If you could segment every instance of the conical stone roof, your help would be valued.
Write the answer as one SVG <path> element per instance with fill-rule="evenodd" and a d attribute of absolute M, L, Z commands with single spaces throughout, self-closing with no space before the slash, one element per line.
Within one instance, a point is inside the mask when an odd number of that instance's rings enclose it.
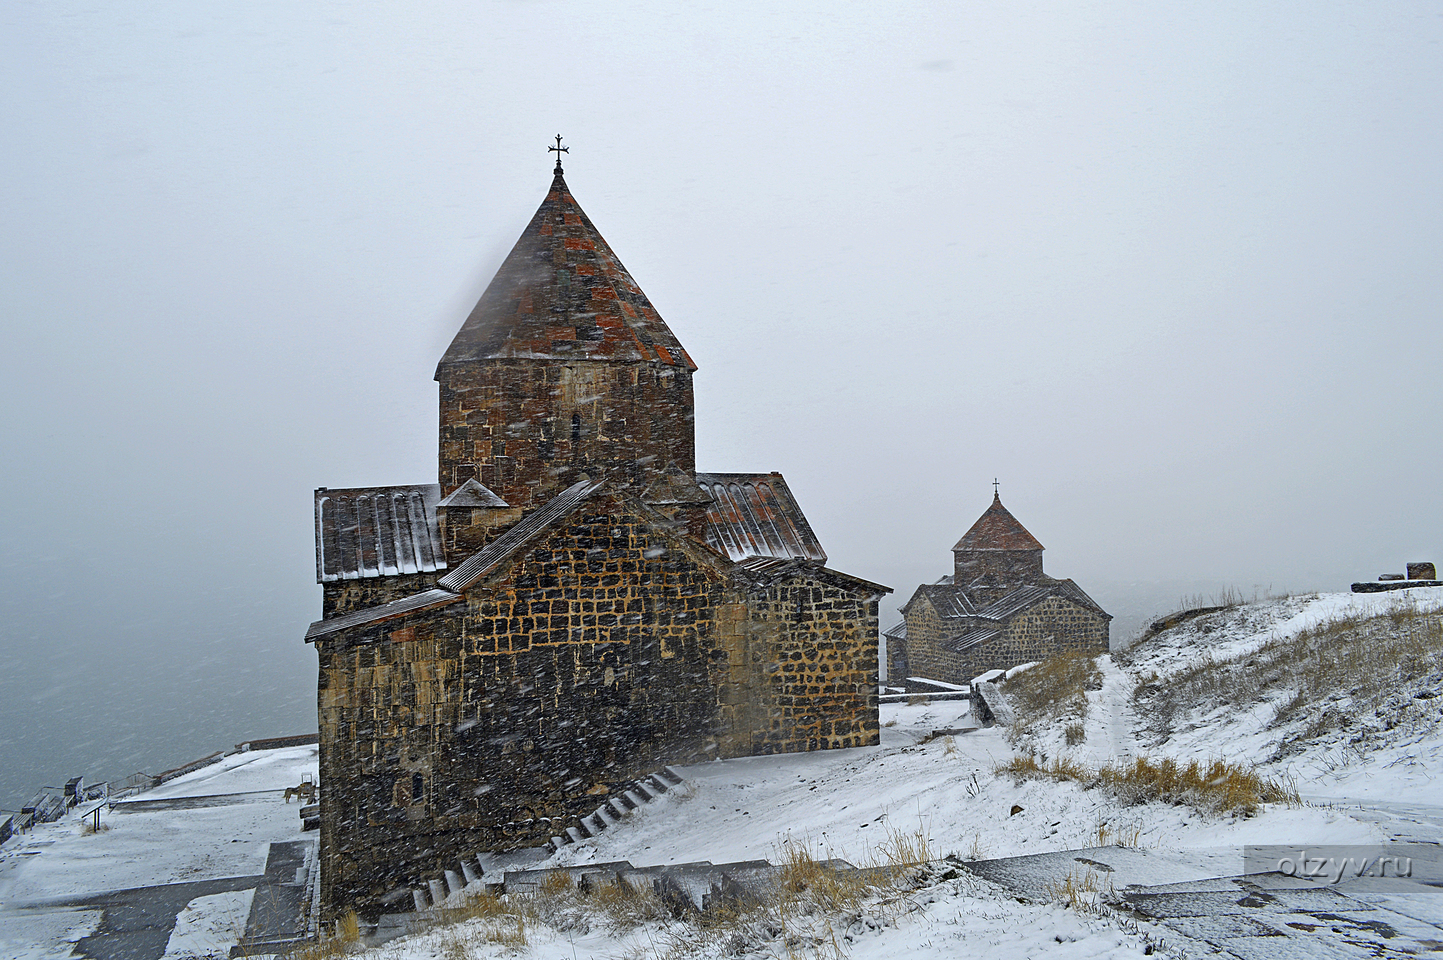
<path fill-rule="evenodd" d="M 1002 504 L 998 495 L 994 493 L 994 502 L 954 546 L 952 551 L 991 550 L 1044 550 L 1042 544 L 1031 535 Z"/>
<path fill-rule="evenodd" d="M 442 358 L 436 376 L 448 365 L 498 358 L 585 359 L 656 363 L 696 370 L 695 364 L 572 196 L 559 170 L 547 195 Z"/>

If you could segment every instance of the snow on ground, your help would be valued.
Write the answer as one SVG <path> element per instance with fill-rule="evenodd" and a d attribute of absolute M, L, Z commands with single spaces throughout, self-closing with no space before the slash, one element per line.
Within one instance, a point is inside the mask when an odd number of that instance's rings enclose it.
<path fill-rule="evenodd" d="M 1149 756 L 1208 759 L 1213 758 L 1266 765 L 1269 772 L 1295 780 L 1304 797 L 1339 797 L 1436 804 L 1441 793 L 1437 779 L 1443 772 L 1443 737 L 1437 727 L 1389 735 L 1387 744 L 1362 751 L 1348 747 L 1345 733 L 1298 745 L 1284 760 L 1268 764 L 1295 731 L 1270 727 L 1278 706 L 1292 697 L 1293 689 L 1278 689 L 1246 711 L 1233 710 L 1224 705 L 1190 712 L 1169 734 L 1165 742 L 1136 748 Z M 1150 739 L 1132 709 L 1132 689 L 1138 682 L 1156 675 L 1164 684 L 1168 676 L 1208 660 L 1219 662 L 1244 656 L 1272 639 L 1285 638 L 1341 618 L 1382 616 L 1405 606 L 1424 612 L 1443 609 L 1443 587 L 1367 594 L 1337 593 L 1282 598 L 1244 605 L 1224 615 L 1192 620 L 1159 635 L 1122 657 L 1123 668 L 1110 656 L 1098 658 L 1105 677 L 1104 689 L 1090 696 L 1088 754 L 1096 759 L 1096 736 L 1136 743 Z M 1126 735 L 1107 730 L 1110 722 L 1127 727 Z M 1050 745 L 1055 752 L 1061 749 L 1055 737 Z"/>
<path fill-rule="evenodd" d="M 964 726 L 965 702 L 883 705 L 881 746 L 721 761 L 679 768 L 686 782 L 598 836 L 561 849 L 545 866 L 624 860 L 640 865 L 783 858 L 789 845 L 804 844 L 815 854 L 868 864 L 896 837 L 924 836 L 933 856 L 974 860 L 1050 853 L 1130 841 L 1167 873 L 1136 882 L 1177 882 L 1242 872 L 1241 847 L 1247 844 L 1372 844 L 1397 835 L 1398 825 L 1438 824 L 1434 782 L 1443 766 L 1443 734 L 1436 732 L 1340 763 L 1319 747 L 1289 757 L 1288 766 L 1304 795 L 1338 799 L 1294 808 L 1267 806 L 1252 817 L 1202 815 L 1185 806 L 1123 806 L 1102 791 L 1043 781 L 1016 782 L 992 771 L 1015 755 L 1002 730 L 991 728 L 949 736 L 935 732 Z M 269 841 L 301 838 L 296 804 L 283 804 L 278 791 L 317 771 L 314 746 L 234 755 L 116 807 L 100 835 L 87 835 L 76 817 L 43 827 L 0 848 L 0 955 L 61 957 L 100 920 L 95 910 L 16 910 L 21 905 L 128 887 L 262 873 Z M 1400 602 L 1443 608 L 1443 589 L 1407 591 L 1408 596 L 1335 594 L 1248 604 L 1227 619 L 1185 623 L 1123 658 L 1101 657 L 1102 689 L 1091 692 L 1086 741 L 1070 750 L 1051 732 L 1030 746 L 1092 763 L 1141 755 L 1251 760 L 1266 757 L 1276 745 L 1267 703 L 1248 713 L 1194 712 L 1159 748 L 1144 747 L 1131 693 L 1141 676 L 1173 673 L 1195 662 L 1244 654 L 1267 641 L 1346 614 L 1386 612 Z M 975 876 L 936 878 L 898 903 L 847 917 L 813 917 L 813 934 L 838 937 L 856 958 L 943 957 L 963 952 L 1002 958 L 1030 956 L 1115 957 L 1142 955 L 1158 930 L 1054 905 L 1026 902 Z M 611 957 L 665 953 L 668 929 L 653 924 L 628 933 L 542 927 L 527 931 L 533 956 Z M 200 955 L 233 934 L 249 893 L 245 891 L 197 897 L 178 914 L 166 956 Z M 420 960 L 446 955 L 462 932 L 441 930 L 378 947 L 375 957 Z M 474 939 L 465 946 L 476 956 L 504 956 L 508 948 Z M 1360 812 L 1358 799 L 1386 800 Z"/>
<path fill-rule="evenodd" d="M 0 846 L 0 957 L 33 958 L 69 957 L 74 941 L 93 933 L 100 920 L 100 910 L 53 906 L 54 902 L 132 888 L 263 874 L 271 841 L 315 838 L 301 831 L 298 802 L 284 803 L 281 792 L 308 774 L 314 780 L 319 770 L 316 745 L 239 753 L 101 811 L 101 832 L 88 832 L 93 819 L 78 814 L 94 804 L 85 804 L 57 822 L 39 825 Z M 251 890 L 198 896 L 178 917 L 168 956 L 206 956 L 212 948 L 227 951 L 244 927 Z"/>

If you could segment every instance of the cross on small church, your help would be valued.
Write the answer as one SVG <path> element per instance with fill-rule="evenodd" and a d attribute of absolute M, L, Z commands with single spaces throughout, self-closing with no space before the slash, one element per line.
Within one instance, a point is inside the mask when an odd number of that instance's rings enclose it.
<path fill-rule="evenodd" d="M 996 499 L 999 495 L 998 490 L 998 481 L 995 477 L 993 482 L 994 488 L 994 496 Z"/>
<path fill-rule="evenodd" d="M 548 147 L 548 152 L 554 152 L 557 154 L 556 161 L 555 173 L 560 174 L 563 172 L 561 162 L 561 153 L 569 153 L 569 148 L 561 145 L 562 141 L 561 135 L 556 135 L 556 146 Z"/>

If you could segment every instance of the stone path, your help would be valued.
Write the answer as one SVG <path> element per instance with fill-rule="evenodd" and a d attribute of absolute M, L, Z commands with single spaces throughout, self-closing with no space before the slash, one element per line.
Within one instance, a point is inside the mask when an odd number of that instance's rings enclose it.
<path fill-rule="evenodd" d="M 1208 951 L 1239 960 L 1283 960 L 1289 958 L 1413 957 L 1443 950 L 1443 850 L 1435 842 L 1353 849 L 1386 850 L 1409 858 L 1412 877 L 1345 877 L 1339 882 L 1295 877 L 1274 871 L 1243 872 L 1242 850 L 1162 851 L 1114 847 L 1095 848 L 968 863 L 968 870 L 1034 900 L 1054 899 L 1067 881 L 1099 890 L 1105 902 L 1161 924 L 1186 940 L 1207 945 Z"/>
<path fill-rule="evenodd" d="M 307 920 L 303 913 L 306 886 L 302 868 L 312 841 L 271 842 L 264 875 L 241 876 L 140 887 L 21 906 L 21 910 L 88 909 L 101 911 L 101 918 L 94 932 L 76 942 L 75 955 L 93 960 L 158 960 L 164 956 L 180 912 L 193 901 L 206 896 L 254 889 L 249 918 L 241 942 L 229 952 L 233 958 L 273 953 L 304 938 Z"/>

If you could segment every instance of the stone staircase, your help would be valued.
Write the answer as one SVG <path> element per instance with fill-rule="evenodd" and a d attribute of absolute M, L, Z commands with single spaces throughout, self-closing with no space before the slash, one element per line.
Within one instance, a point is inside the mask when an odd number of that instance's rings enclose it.
<path fill-rule="evenodd" d="M 423 911 L 442 904 L 447 898 L 462 891 L 469 885 L 488 878 L 488 887 L 500 887 L 501 883 L 490 883 L 489 878 L 499 874 L 509 877 L 518 868 L 545 860 L 565 847 L 598 835 L 611 827 L 634 810 L 677 788 L 685 779 L 670 766 L 663 766 L 660 770 L 624 784 L 616 789 L 593 809 L 580 817 L 576 825 L 567 827 L 550 838 L 545 845 L 500 853 L 483 852 L 457 862 L 452 869 L 444 869 L 439 876 L 424 878 L 410 886 L 414 910 Z M 530 827 L 532 822 L 506 825 Z M 522 873 L 536 872 L 522 869 Z"/>

